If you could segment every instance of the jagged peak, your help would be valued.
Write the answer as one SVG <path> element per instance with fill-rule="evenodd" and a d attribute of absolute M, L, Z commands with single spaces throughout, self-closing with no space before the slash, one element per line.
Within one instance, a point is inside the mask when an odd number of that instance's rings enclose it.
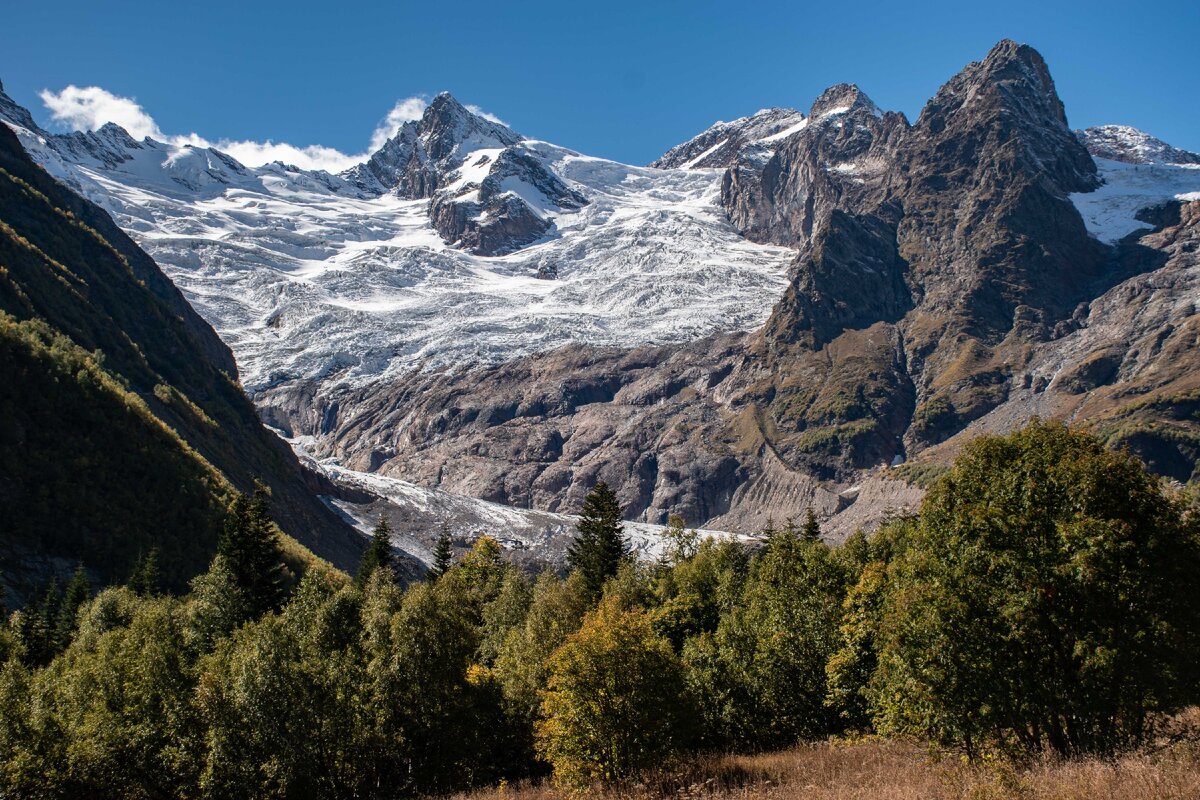
<path fill-rule="evenodd" d="M 1094 157 L 1134 164 L 1164 164 L 1187 165 L 1200 164 L 1200 154 L 1178 148 L 1133 126 L 1110 124 L 1090 127 L 1074 133 Z"/>
<path fill-rule="evenodd" d="M 841 83 L 832 86 L 823 91 L 813 103 L 809 113 L 809 118 L 814 121 L 829 115 L 848 112 L 859 109 L 864 109 L 876 116 L 881 116 L 882 113 L 876 104 L 855 84 Z"/>
<path fill-rule="evenodd" d="M 20 127 L 33 131 L 40 130 L 29 111 L 17 103 L 5 93 L 2 82 L 0 84 L 0 120 L 6 120 Z"/>
<path fill-rule="evenodd" d="M 970 63 L 943 85 L 923 109 L 917 124 L 921 125 L 960 111 L 970 110 L 973 114 L 990 107 L 997 112 L 1011 112 L 1031 123 L 1054 127 L 1063 133 L 1069 133 L 1065 111 L 1045 61 L 1033 47 L 1006 38 L 994 45 L 983 60 Z"/>
<path fill-rule="evenodd" d="M 953 141 L 964 159 L 971 160 L 987 149 L 991 136 L 972 135 L 971 131 L 990 131 L 1020 147 L 1009 147 L 1006 151 L 1030 176 L 1051 177 L 1063 192 L 1088 191 L 1097 186 L 1096 167 L 1088 153 L 1068 126 L 1064 107 L 1044 59 L 1034 48 L 1006 38 L 997 43 L 982 60 L 970 63 L 943 85 L 924 107 L 914 127 L 918 140 L 925 140 L 935 151 L 938 142 Z"/>

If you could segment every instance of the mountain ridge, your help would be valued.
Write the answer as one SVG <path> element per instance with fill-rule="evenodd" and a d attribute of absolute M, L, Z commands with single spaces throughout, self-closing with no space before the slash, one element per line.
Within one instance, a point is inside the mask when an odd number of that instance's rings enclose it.
<path fill-rule="evenodd" d="M 676 510 L 694 524 L 744 530 L 814 505 L 832 526 L 866 524 L 912 499 L 903 482 L 981 425 L 1012 426 L 1033 413 L 1078 414 L 1078 386 L 1112 400 L 1103 412 L 1113 444 L 1138 443 L 1140 455 L 1179 477 L 1195 462 L 1194 425 L 1186 416 L 1186 357 L 1152 385 L 1144 383 L 1158 356 L 1117 359 L 1094 311 L 1131 292 L 1145 308 L 1112 327 L 1128 340 L 1178 341 L 1191 324 L 1182 300 L 1195 264 L 1188 248 L 1199 172 L 1171 163 L 1134 170 L 1088 151 L 1089 139 L 1071 130 L 1045 61 L 1032 48 L 1006 40 L 946 82 L 914 120 L 879 109 L 854 85 L 836 85 L 815 100 L 808 114 L 776 109 L 712 127 L 645 168 L 624 167 L 513 134 L 460 160 L 449 137 L 431 149 L 417 120 L 389 141 L 394 191 L 369 202 L 335 187 L 342 177 L 257 170 L 254 180 L 350 199 L 378 226 L 398 211 L 424 238 L 383 229 L 380 244 L 342 261 L 335 236 L 362 236 L 294 212 L 287 242 L 269 242 L 253 227 L 224 228 L 218 203 L 245 191 L 244 218 L 265 221 L 280 196 L 254 188 L 199 189 L 198 237 L 186 240 L 158 195 L 109 194 L 120 215 L 221 325 L 244 364 L 255 364 L 254 396 L 265 419 L 291 435 L 312 437 L 317 456 L 425 485 L 533 508 L 568 511 L 597 476 L 618 487 L 631 517 L 657 523 Z M 523 319 L 516 327 L 479 316 L 433 340 L 407 322 L 372 341 L 361 331 L 342 334 L 334 298 L 330 274 L 364 262 L 372 295 L 354 300 L 357 325 L 388 318 L 366 304 L 393 304 L 395 277 L 425 294 L 453 285 L 454 309 L 498 301 Z M 534 207 L 501 179 L 489 201 L 482 191 L 504 158 L 534 162 L 514 169 L 527 186 L 540 168 L 588 203 L 543 207 L 554 228 L 524 227 L 519 206 L 496 208 L 497 241 L 464 235 L 464 222 L 504 195 Z M 274 286 L 275 305 L 240 317 L 210 304 L 214 296 L 233 306 L 231 287 Z M 291 369 L 287 346 L 268 337 L 276 329 L 319 351 L 327 338 L 338 344 L 319 368 Z M 691 321 L 715 309 L 712 321 L 657 336 L 634 330 L 673 313 Z M 488 279 L 484 293 L 462 294 L 451 278 L 469 269 Z M 423 342 L 455 359 L 417 361 L 394 351 Z M 244 260 L 253 264 L 239 283 L 216 278 Z M 509 248 L 509 254 L 468 260 L 461 252 Z M 687 283 L 702 252 L 703 282 Z M 1060 354 L 1070 350 L 1080 368 L 1066 369 Z M 521 294 L 502 294 L 507 281 L 521 281 Z M 569 293 L 571 317 L 554 308 Z M 431 152 L 452 159 L 433 170 Z M 424 312 L 403 305 L 410 322 Z M 446 219 L 438 227 L 438 191 Z M 300 254 L 286 262 L 284 245 Z"/>

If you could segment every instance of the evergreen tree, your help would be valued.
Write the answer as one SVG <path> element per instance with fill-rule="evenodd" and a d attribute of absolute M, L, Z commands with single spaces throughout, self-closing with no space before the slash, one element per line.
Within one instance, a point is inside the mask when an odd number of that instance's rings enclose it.
<path fill-rule="evenodd" d="M 59 606 L 53 637 L 54 650 L 56 654 L 66 649 L 78 627 L 77 618 L 79 609 L 90 599 L 91 591 L 90 582 L 82 564 L 80 563 L 67 586 Z"/>
<path fill-rule="evenodd" d="M 807 507 L 805 520 L 801 530 L 801 538 L 810 542 L 816 542 L 820 540 L 821 536 L 821 528 L 816 516 L 813 506 L 811 504 Z"/>
<path fill-rule="evenodd" d="M 432 580 L 436 580 L 446 573 L 451 567 L 453 558 L 452 543 L 448 525 L 443 521 L 434 552 L 434 562 L 428 573 L 428 577 Z"/>
<path fill-rule="evenodd" d="M 161 575 L 159 567 L 159 552 L 158 547 L 154 546 L 137 560 L 128 581 L 129 588 L 137 594 L 145 596 L 153 596 L 161 593 Z"/>
<path fill-rule="evenodd" d="M 382 568 L 391 570 L 393 559 L 390 540 L 391 529 L 385 518 L 381 513 L 379 521 L 374 529 L 370 543 L 360 562 L 355 582 L 361 587 L 376 570 Z"/>
<path fill-rule="evenodd" d="M 234 579 L 234 583 L 244 595 L 248 613 L 255 617 L 279 607 L 285 595 L 286 575 L 275 527 L 268 514 L 269 495 L 266 488 L 259 485 L 251 498 L 241 494 L 234 502 L 226 521 L 226 525 L 218 545 L 217 553 L 225 558 Z"/>
<path fill-rule="evenodd" d="M 760 533 L 760 536 L 765 544 L 765 545 L 769 547 L 772 541 L 777 535 L 779 532 L 775 525 L 773 517 L 768 517 L 766 524 Z"/>
<path fill-rule="evenodd" d="M 614 492 L 602 481 L 598 481 L 585 499 L 580 520 L 577 524 L 578 534 L 568 549 L 567 562 L 572 569 L 580 572 L 587 588 L 595 596 L 599 596 L 605 581 L 616 573 L 626 554 L 626 547 L 623 536 L 622 513 Z"/>

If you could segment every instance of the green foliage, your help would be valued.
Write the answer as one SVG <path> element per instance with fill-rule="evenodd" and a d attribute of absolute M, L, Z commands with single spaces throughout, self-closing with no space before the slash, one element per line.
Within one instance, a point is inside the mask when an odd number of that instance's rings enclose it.
<path fill-rule="evenodd" d="M 373 531 L 371 541 L 360 562 L 356 577 L 356 581 L 360 586 L 366 582 L 376 570 L 381 569 L 390 570 L 393 559 L 391 543 L 391 529 L 385 517 L 381 513 L 380 518 Z"/>
<path fill-rule="evenodd" d="M 68 583 L 57 610 L 57 618 L 53 635 L 53 648 L 55 653 L 65 651 L 77 629 L 77 616 L 80 608 L 90 599 L 91 591 L 90 581 L 81 563 Z"/>
<path fill-rule="evenodd" d="M 709 740 L 740 746 L 762 747 L 784 745 L 802 738 L 822 737 L 836 728 L 836 720 L 826 706 L 826 664 L 839 644 L 838 633 L 846 577 L 826 544 L 804 540 L 797 529 L 790 525 L 773 535 L 767 547 L 753 562 L 740 602 L 722 617 L 714 633 L 702 638 L 684 652 L 693 674 L 693 685 L 712 684 L 716 689 L 702 700 Z"/>
<path fill-rule="evenodd" d="M 582 627 L 549 660 L 550 675 L 536 732 L 538 752 L 553 765 L 556 779 L 567 785 L 584 786 L 596 780 L 607 782 L 626 777 L 662 763 L 688 746 L 695 732 L 690 700 L 684 689 L 682 666 L 669 643 L 654 633 L 648 614 L 639 610 L 625 611 L 610 597 L 588 616 Z"/>
<path fill-rule="evenodd" d="M 541 700 L 540 695 L 547 683 L 549 675 L 546 663 L 550 655 L 578 629 L 590 605 L 590 596 L 581 576 L 575 572 L 562 582 L 551 573 L 545 572 L 534 583 L 529 609 L 522 623 L 508 632 L 496 660 L 495 669 L 507 706 L 513 715 L 531 724 L 537 715 Z"/>
<path fill-rule="evenodd" d="M 567 564 L 582 575 L 585 585 L 594 596 L 599 596 L 605 581 L 616 573 L 626 554 L 626 546 L 623 536 L 622 513 L 615 495 L 605 482 L 599 480 L 586 497 L 577 527 L 578 534 L 568 549 Z"/>
<path fill-rule="evenodd" d="M 255 617 L 279 607 L 285 595 L 289 578 L 279 545 L 277 530 L 269 515 L 269 493 L 261 484 L 250 497 L 239 495 L 232 505 L 217 547 L 217 555 L 223 557 L 232 575 L 234 584 L 242 594 L 248 615 Z"/>
<path fill-rule="evenodd" d="M 805 520 L 801 529 L 801 538 L 808 542 L 818 542 L 821 538 L 821 529 L 812 505 L 809 505 L 806 510 Z"/>
<path fill-rule="evenodd" d="M 708 538 L 701 543 L 694 554 L 659 574 L 655 590 L 656 596 L 651 613 L 655 630 L 670 640 L 677 651 L 681 651 L 688 640 L 698 635 L 715 633 L 722 617 L 729 615 L 740 602 L 749 564 L 744 548 L 734 541 L 717 542 Z"/>
<path fill-rule="evenodd" d="M 976 439 L 926 498 L 918 523 L 888 571 L 885 602 L 877 632 L 879 666 L 872 683 L 872 707 L 884 731 L 914 733 L 976 752 L 985 747 L 1061 753 L 1110 752 L 1145 740 L 1155 712 L 1168 712 L 1195 698 L 1199 604 L 1192 588 L 1200 563 L 1197 526 L 1134 458 L 1106 451 L 1096 439 L 1058 425 L 1035 424 L 1011 436 Z"/>
<path fill-rule="evenodd" d="M 132 591 L 145 596 L 153 596 L 162 593 L 162 580 L 159 565 L 159 552 L 158 547 L 154 546 L 137 560 L 131 573 L 127 584 Z"/>
<path fill-rule="evenodd" d="M 452 540 L 448 526 L 443 522 L 434 550 L 434 562 L 429 570 L 428 575 L 431 580 L 437 580 L 449 570 L 453 562 Z"/>
<path fill-rule="evenodd" d="M 372 567 L 358 581 L 318 566 L 308 569 L 289 598 L 265 492 L 236 500 L 218 553 L 183 598 L 158 594 L 144 558 L 129 588 L 108 588 L 92 598 L 82 568 L 63 590 L 54 582 L 0 627 L 0 795 L 7 797 L 382 797 L 443 795 L 552 770 L 564 785 L 625 780 L 693 749 L 771 748 L 847 730 L 916 736 L 977 752 L 1108 753 L 1146 741 L 1159 717 L 1200 699 L 1200 601 L 1194 588 L 1200 557 L 1200 531 L 1191 490 L 1168 492 L 1136 462 L 1064 427 L 1036 425 L 1010 437 L 978 440 L 931 492 L 919 516 L 900 518 L 831 550 L 807 524 L 770 530 L 765 547 L 752 558 L 738 541 L 689 542 L 655 565 L 619 558 L 597 591 L 580 568 L 564 579 L 545 572 L 533 584 L 504 558 L 498 542 L 485 536 L 439 578 L 402 590 L 387 569 Z M 598 519 L 620 531 L 614 500 Z"/>
<path fill-rule="evenodd" d="M 661 561 L 662 566 L 666 567 L 683 562 L 695 555 L 700 544 L 700 537 L 697 531 L 686 529 L 685 521 L 680 515 L 671 514 L 668 520 L 668 524 L 662 535 L 666 541 Z"/>

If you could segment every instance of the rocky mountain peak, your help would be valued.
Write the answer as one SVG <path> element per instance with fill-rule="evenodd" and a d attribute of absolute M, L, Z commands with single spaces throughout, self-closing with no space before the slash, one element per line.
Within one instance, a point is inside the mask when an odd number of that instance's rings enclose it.
<path fill-rule="evenodd" d="M 1022 172 L 1050 177 L 1062 193 L 1092 190 L 1097 184 L 1095 164 L 1068 126 L 1064 108 L 1043 57 L 1033 48 L 1006 39 L 998 43 L 982 61 L 971 63 L 940 88 L 923 109 L 913 129 L 919 142 L 952 142 L 954 160 L 959 163 L 979 163 L 984 150 L 994 152 Z M 945 158 L 951 154 L 943 150 L 937 157 Z M 960 174 L 974 175 L 973 169 Z"/>
<path fill-rule="evenodd" d="M 770 107 L 731 121 L 719 121 L 691 139 L 672 148 L 649 166 L 666 169 L 726 168 L 735 163 L 748 149 L 767 154 L 775 142 L 803 128 L 806 117 L 794 108 Z"/>
<path fill-rule="evenodd" d="M 881 116 L 881 111 L 859 87 L 853 84 L 842 83 L 830 87 L 823 92 L 813 103 L 809 113 L 809 118 L 814 121 L 833 114 L 837 114 L 860 110 L 865 110 L 876 116 Z"/>
<path fill-rule="evenodd" d="M 0 120 L 4 120 L 31 131 L 38 131 L 39 129 L 29 112 L 10 98 L 5 92 L 2 83 L 0 83 Z"/>
<path fill-rule="evenodd" d="M 419 124 L 419 129 L 425 144 L 425 148 L 430 158 L 436 161 L 443 161 L 454 157 L 464 143 L 485 143 L 501 147 L 511 146 L 523 140 L 521 136 L 506 126 L 492 121 L 472 112 L 460 103 L 448 92 L 439 93 L 426 109 Z"/>
<path fill-rule="evenodd" d="M 1200 164 L 1200 154 L 1176 148 L 1159 139 L 1133 127 L 1122 125 L 1092 126 L 1075 134 L 1094 157 L 1131 164 L 1156 164 L 1181 165 Z"/>

